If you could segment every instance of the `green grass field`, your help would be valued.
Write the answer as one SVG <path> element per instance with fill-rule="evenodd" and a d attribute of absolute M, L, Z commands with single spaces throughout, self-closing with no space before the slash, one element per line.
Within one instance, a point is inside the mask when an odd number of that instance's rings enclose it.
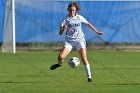
<path fill-rule="evenodd" d="M 53 71 L 49 69 L 52 64 L 56 63 L 57 57 L 59 51 L 19 51 L 15 54 L 10 54 L 0 53 L 0 93 L 140 93 L 140 52 L 113 52 L 103 51 L 105 52 L 98 51 L 88 51 L 87 54 L 91 68 L 92 75 L 93 79 L 93 83 L 89 83 L 88 84 L 86 74 L 82 62 L 78 68 L 70 68 L 68 64 L 67 63 L 68 58 L 72 57 L 70 56 L 75 56 L 79 57 L 79 54 L 75 51 L 71 52 L 69 56 L 65 59 L 63 66 Z"/>

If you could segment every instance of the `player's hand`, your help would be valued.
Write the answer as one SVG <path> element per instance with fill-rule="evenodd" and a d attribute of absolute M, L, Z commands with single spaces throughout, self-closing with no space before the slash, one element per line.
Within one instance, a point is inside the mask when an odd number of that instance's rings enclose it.
<path fill-rule="evenodd" d="M 67 25 L 65 25 L 64 24 L 63 29 L 67 29 Z"/>
<path fill-rule="evenodd" d="M 65 25 L 62 27 L 60 27 L 59 35 L 62 35 L 65 29 L 67 29 L 67 26 Z"/>
<path fill-rule="evenodd" d="M 99 35 L 103 35 L 105 33 L 98 31 L 95 32 Z"/>

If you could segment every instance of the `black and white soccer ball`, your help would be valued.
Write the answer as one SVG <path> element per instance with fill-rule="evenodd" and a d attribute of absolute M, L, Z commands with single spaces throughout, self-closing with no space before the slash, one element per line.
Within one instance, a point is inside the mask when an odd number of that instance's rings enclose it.
<path fill-rule="evenodd" d="M 76 57 L 71 57 L 68 61 L 69 66 L 72 68 L 77 68 L 80 64 L 80 60 Z"/>

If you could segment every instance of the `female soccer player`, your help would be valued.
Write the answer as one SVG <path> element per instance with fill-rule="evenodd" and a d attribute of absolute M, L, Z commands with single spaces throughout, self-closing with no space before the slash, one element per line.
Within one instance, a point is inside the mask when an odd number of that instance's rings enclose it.
<path fill-rule="evenodd" d="M 58 63 L 51 66 L 50 69 L 53 70 L 54 70 L 59 67 L 62 66 L 62 63 L 65 57 L 71 52 L 72 48 L 76 48 L 79 51 L 81 59 L 84 65 L 86 73 L 88 78 L 88 82 L 92 82 L 90 67 L 86 54 L 86 46 L 85 37 L 81 27 L 81 22 L 83 22 L 84 23 L 99 35 L 102 35 L 103 33 L 104 32 L 100 32 L 96 30 L 94 26 L 87 21 L 84 17 L 76 13 L 80 10 L 80 7 L 76 4 L 78 3 L 72 2 L 73 3 L 69 4 L 67 9 L 68 11 L 69 12 L 67 16 L 63 21 L 60 28 L 59 34 L 60 34 L 61 36 L 66 29 L 66 32 L 64 46 L 60 53 L 59 54 L 58 59 Z"/>

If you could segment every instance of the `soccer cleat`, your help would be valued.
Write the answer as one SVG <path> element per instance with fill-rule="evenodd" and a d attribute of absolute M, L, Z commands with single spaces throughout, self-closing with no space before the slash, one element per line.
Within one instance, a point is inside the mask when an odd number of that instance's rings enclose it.
<path fill-rule="evenodd" d="M 92 78 L 88 78 L 88 82 L 92 82 Z"/>
<path fill-rule="evenodd" d="M 55 64 L 51 66 L 50 69 L 51 70 L 55 70 L 57 68 L 63 66 L 59 64 Z"/>

